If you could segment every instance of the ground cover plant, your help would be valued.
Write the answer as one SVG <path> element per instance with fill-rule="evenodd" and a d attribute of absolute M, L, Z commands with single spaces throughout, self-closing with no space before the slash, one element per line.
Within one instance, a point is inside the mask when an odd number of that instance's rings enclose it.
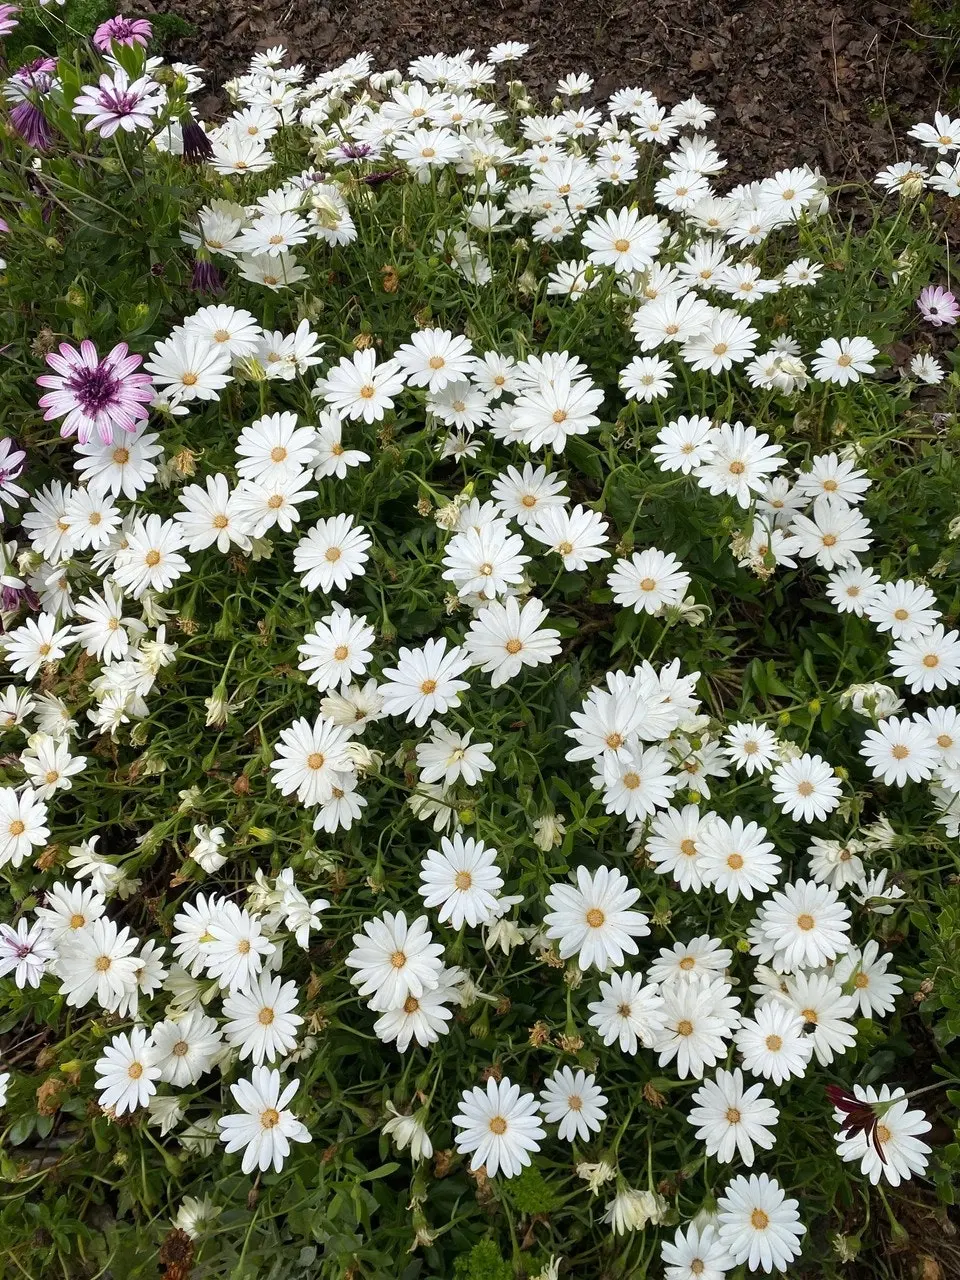
<path fill-rule="evenodd" d="M 4 254 L 0 496 L 4 509 L 0 792 L 3 1261 L 13 1276 L 426 1277 L 951 1275 L 960 1009 L 959 445 L 950 261 L 940 224 L 960 190 L 960 119 L 917 123 L 871 191 L 836 190 L 803 165 L 733 188 L 709 133 L 713 110 L 692 96 L 668 110 L 638 86 L 591 107 L 589 77 L 566 75 L 551 102 L 528 99 L 517 42 L 379 71 L 363 56 L 311 78 L 272 48 L 228 87 L 235 112 L 216 124 L 195 114 L 202 70 L 151 56 L 149 22 L 117 18 L 9 72 L 1 190 Z"/>

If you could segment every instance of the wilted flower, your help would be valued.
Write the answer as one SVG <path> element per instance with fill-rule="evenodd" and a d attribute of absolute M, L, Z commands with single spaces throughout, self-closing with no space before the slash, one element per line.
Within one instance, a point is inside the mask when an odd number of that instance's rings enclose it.
<path fill-rule="evenodd" d="M 413 1115 L 405 1114 L 398 1111 L 392 1101 L 388 1100 L 385 1105 L 392 1118 L 382 1125 L 383 1134 L 393 1137 L 399 1151 L 404 1151 L 409 1145 L 412 1158 L 416 1161 L 431 1157 L 433 1153 L 433 1146 L 423 1122 L 427 1114 L 426 1107 Z"/>
<path fill-rule="evenodd" d="M 565 819 L 558 814 L 545 814 L 534 820 L 534 844 L 542 851 L 546 852 L 562 843 L 566 829 Z"/>
<path fill-rule="evenodd" d="M 616 1168 L 604 1160 L 595 1163 L 581 1162 L 576 1167 L 577 1176 L 587 1182 L 589 1188 L 594 1195 L 598 1194 L 602 1186 L 616 1176 Z"/>
<path fill-rule="evenodd" d="M 624 1186 L 607 1205 L 603 1221 L 612 1226 L 614 1235 L 620 1235 L 643 1229 L 649 1223 L 656 1225 L 663 1221 L 668 1208 L 666 1200 L 658 1194 L 649 1190 L 639 1190 Z"/>

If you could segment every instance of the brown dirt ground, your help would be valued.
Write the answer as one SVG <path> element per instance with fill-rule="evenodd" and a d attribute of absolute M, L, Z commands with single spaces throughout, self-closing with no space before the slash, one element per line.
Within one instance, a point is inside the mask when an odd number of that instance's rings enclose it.
<path fill-rule="evenodd" d="M 902 151 L 906 128 L 929 115 L 946 93 L 937 43 L 910 22 L 908 0 L 889 4 L 871 0 L 652 0 L 422 0 L 133 0 L 127 11 L 176 13 L 196 26 L 196 35 L 171 42 L 172 54 L 200 62 L 210 72 L 214 88 L 242 68 L 252 52 L 280 41 L 313 72 L 365 49 L 372 52 L 380 68 L 403 67 L 418 54 L 474 47 L 481 53 L 499 39 L 523 39 L 532 47 L 520 70 L 537 99 L 548 102 L 559 74 L 585 70 L 595 76 L 598 99 L 623 86 L 641 84 L 669 104 L 694 92 L 719 111 L 715 135 L 730 163 L 730 179 L 759 176 L 787 163 L 818 163 L 832 179 L 867 178 Z M 206 114 L 214 114 L 221 103 L 215 97 L 199 104 Z"/>

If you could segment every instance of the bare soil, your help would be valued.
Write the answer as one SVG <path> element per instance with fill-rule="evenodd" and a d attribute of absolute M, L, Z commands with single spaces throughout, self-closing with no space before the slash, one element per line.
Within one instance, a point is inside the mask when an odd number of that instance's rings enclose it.
<path fill-rule="evenodd" d="M 171 42 L 171 53 L 201 63 L 211 75 L 214 93 L 200 108 L 211 116 L 224 106 L 217 96 L 218 85 L 242 69 L 252 52 L 280 42 L 313 73 L 365 49 L 375 56 L 379 68 L 404 67 L 419 54 L 474 47 L 482 55 L 497 40 L 520 39 L 532 46 L 519 71 L 539 101 L 549 103 L 559 74 L 584 70 L 595 76 L 598 101 L 620 86 L 643 85 L 668 105 L 694 92 L 718 110 L 716 134 L 733 180 L 761 176 L 787 164 L 817 163 L 832 180 L 868 180 L 881 165 L 897 158 L 907 127 L 929 114 L 948 95 L 937 41 L 911 22 L 909 0 L 888 4 L 872 0 L 847 0 L 833 4 L 812 0 L 515 0 L 178 0 L 133 0 L 126 11 L 175 13 L 194 25 L 196 34 Z"/>

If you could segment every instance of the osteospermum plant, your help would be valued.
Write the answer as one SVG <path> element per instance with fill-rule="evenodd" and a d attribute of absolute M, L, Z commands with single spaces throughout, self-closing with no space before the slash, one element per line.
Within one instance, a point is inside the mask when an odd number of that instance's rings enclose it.
<path fill-rule="evenodd" d="M 709 133 L 715 111 L 691 95 L 669 108 L 640 86 L 598 100 L 588 75 L 564 76 L 554 101 L 533 103 L 516 73 L 522 42 L 379 70 L 366 54 L 312 76 L 274 47 L 228 85 L 229 115 L 208 121 L 196 110 L 203 70 L 154 57 L 150 22 L 116 17 L 65 51 L 8 71 L 0 196 L 5 263 L 0 492 L 3 507 L 0 808 L 3 1173 L 0 1249 L 26 1275 L 225 1276 L 421 1277 L 835 1275 L 857 1255 L 866 1275 L 887 1275 L 886 1248 L 936 1219 L 957 1165 L 951 1039 L 948 946 L 929 910 L 948 911 L 960 835 L 959 433 L 951 330 L 959 315 L 937 226 L 959 189 L 960 123 L 940 115 L 910 131 L 918 157 L 885 168 L 874 191 L 839 189 L 802 164 L 735 186 Z"/>

